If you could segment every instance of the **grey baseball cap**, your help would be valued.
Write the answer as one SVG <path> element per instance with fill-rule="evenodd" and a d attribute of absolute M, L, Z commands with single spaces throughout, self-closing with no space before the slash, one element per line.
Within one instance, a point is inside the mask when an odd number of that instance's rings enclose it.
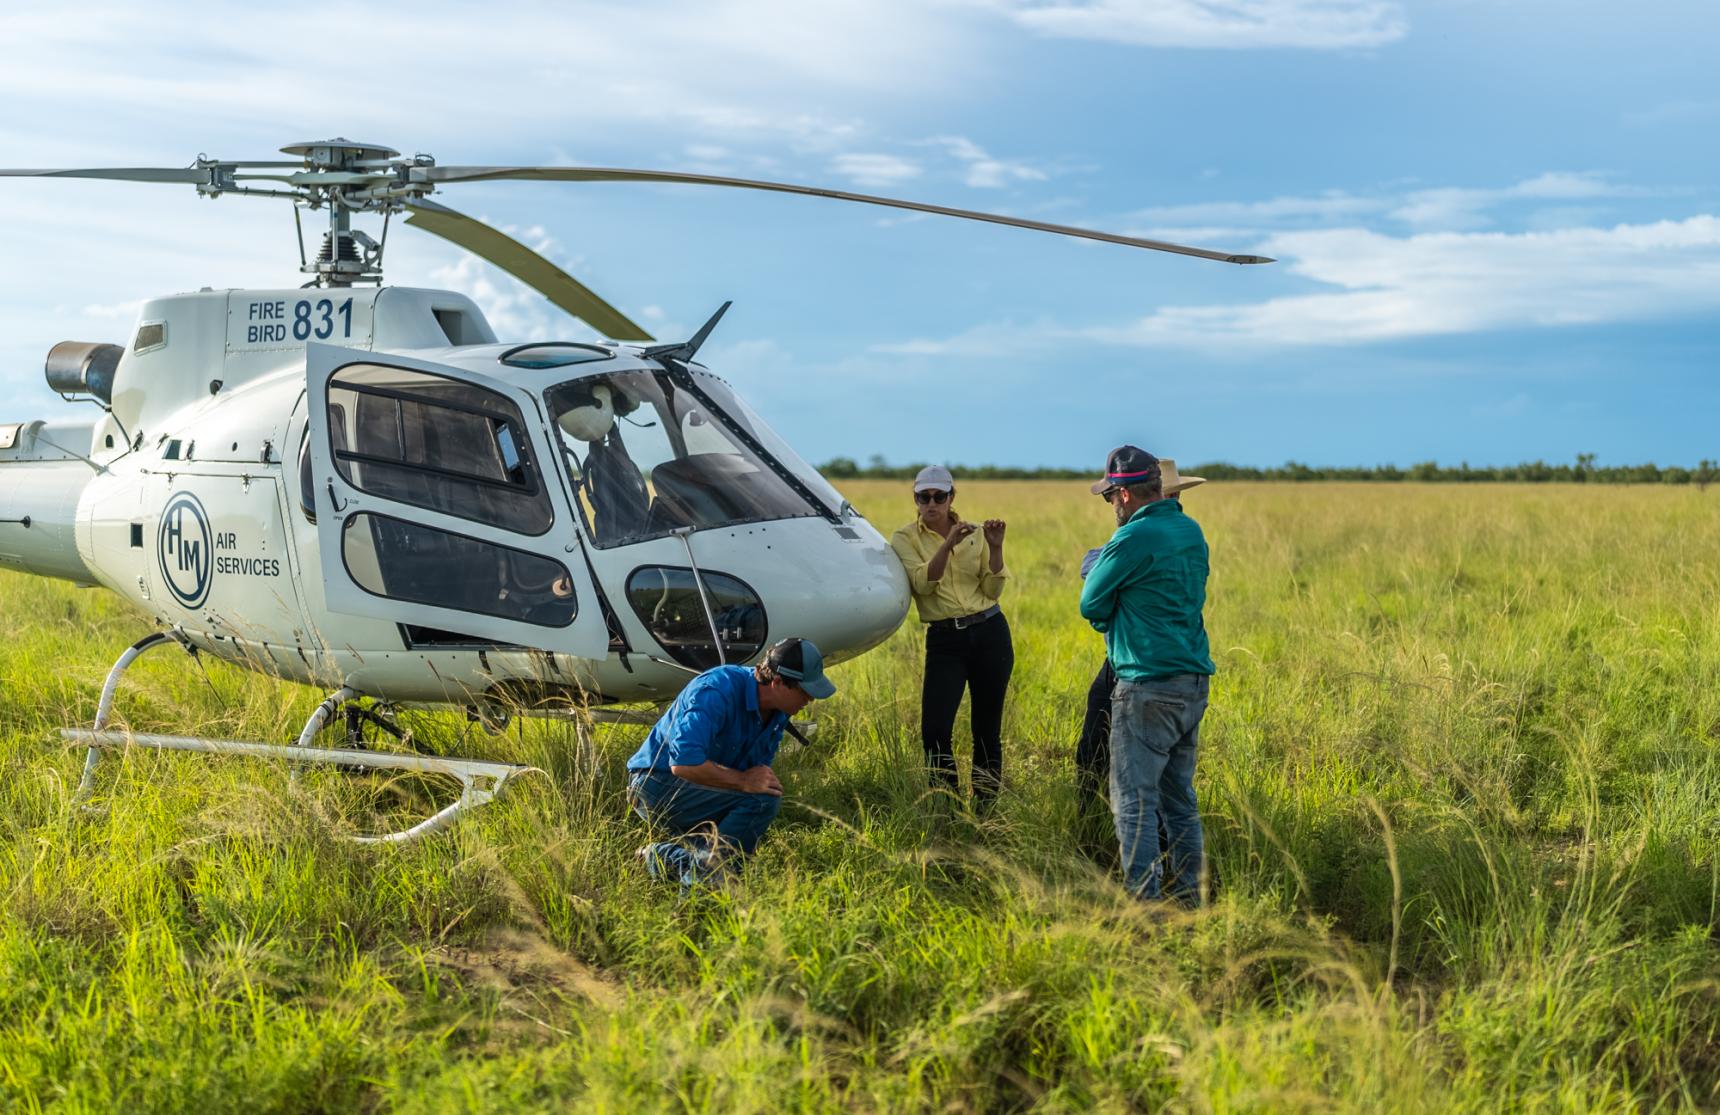
<path fill-rule="evenodd" d="M 940 465 L 928 465 L 920 470 L 914 481 L 913 491 L 916 493 L 929 490 L 952 491 L 954 487 L 953 477 L 948 468 Z"/>

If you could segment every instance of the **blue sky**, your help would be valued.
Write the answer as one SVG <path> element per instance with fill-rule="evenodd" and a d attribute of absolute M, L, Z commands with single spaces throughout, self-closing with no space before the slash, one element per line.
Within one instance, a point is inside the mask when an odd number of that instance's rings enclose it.
<path fill-rule="evenodd" d="M 1275 256 L 1279 264 L 1247 268 L 818 200 L 689 187 L 496 183 L 447 188 L 436 197 L 533 243 L 663 338 L 688 334 L 726 298 L 737 303 L 704 353 L 806 457 L 1087 465 L 1124 439 L 1185 461 L 1481 464 L 1596 453 L 1602 463 L 1718 458 L 1715 309 L 1720 308 L 1720 80 L 1713 68 L 1720 4 L 1656 0 L 1624 7 L 1581 0 L 834 0 L 736 3 L 242 6 L 82 4 L 0 14 L 9 65 L 0 73 L 0 162 L 10 166 L 185 165 L 198 154 L 267 159 L 281 144 L 339 134 L 457 163 L 554 163 L 697 170 L 874 192 Z M 64 413 L 40 379 L 41 358 L 56 340 L 123 340 L 142 298 L 202 286 L 297 286 L 291 215 L 285 201 L 197 198 L 188 186 L 0 181 L 0 421 Z M 587 336 L 535 294 L 432 237 L 396 228 L 389 247 L 389 280 L 472 293 L 506 338 Z"/>

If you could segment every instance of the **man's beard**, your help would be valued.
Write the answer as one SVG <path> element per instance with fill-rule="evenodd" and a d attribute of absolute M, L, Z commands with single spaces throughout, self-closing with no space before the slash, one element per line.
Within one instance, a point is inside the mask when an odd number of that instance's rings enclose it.
<path fill-rule="evenodd" d="M 1116 521 L 1118 526 L 1124 525 L 1128 518 L 1123 502 L 1119 499 L 1113 506 Z"/>

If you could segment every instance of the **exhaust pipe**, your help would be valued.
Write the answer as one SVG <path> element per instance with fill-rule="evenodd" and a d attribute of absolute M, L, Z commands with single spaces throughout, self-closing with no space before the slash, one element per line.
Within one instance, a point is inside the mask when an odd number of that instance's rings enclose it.
<path fill-rule="evenodd" d="M 125 350 L 117 344 L 65 341 L 54 345 L 45 361 L 44 374 L 50 387 L 64 397 L 92 397 L 104 404 L 111 404 L 114 375 Z"/>

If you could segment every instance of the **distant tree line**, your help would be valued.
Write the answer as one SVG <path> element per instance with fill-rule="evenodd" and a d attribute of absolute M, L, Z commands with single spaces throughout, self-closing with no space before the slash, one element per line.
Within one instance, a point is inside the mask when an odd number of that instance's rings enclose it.
<path fill-rule="evenodd" d="M 1486 482 L 1636 484 L 1694 484 L 1703 489 L 1720 479 L 1720 464 L 1704 458 L 1693 468 L 1650 464 L 1597 466 L 1594 454 L 1579 454 L 1574 463 L 1554 464 L 1539 460 L 1507 466 L 1472 466 L 1465 462 L 1445 467 L 1432 460 L 1403 468 L 1393 465 L 1366 467 L 1313 466 L 1293 460 L 1279 467 L 1260 468 L 1212 462 L 1180 470 L 1212 480 L 1423 482 L 1460 483 Z M 925 463 L 894 466 L 875 454 L 864 467 L 851 458 L 837 457 L 818 467 L 830 479 L 872 478 L 910 480 Z M 1088 479 L 1095 473 L 1090 469 L 955 465 L 950 468 L 959 477 L 974 479 Z"/>

